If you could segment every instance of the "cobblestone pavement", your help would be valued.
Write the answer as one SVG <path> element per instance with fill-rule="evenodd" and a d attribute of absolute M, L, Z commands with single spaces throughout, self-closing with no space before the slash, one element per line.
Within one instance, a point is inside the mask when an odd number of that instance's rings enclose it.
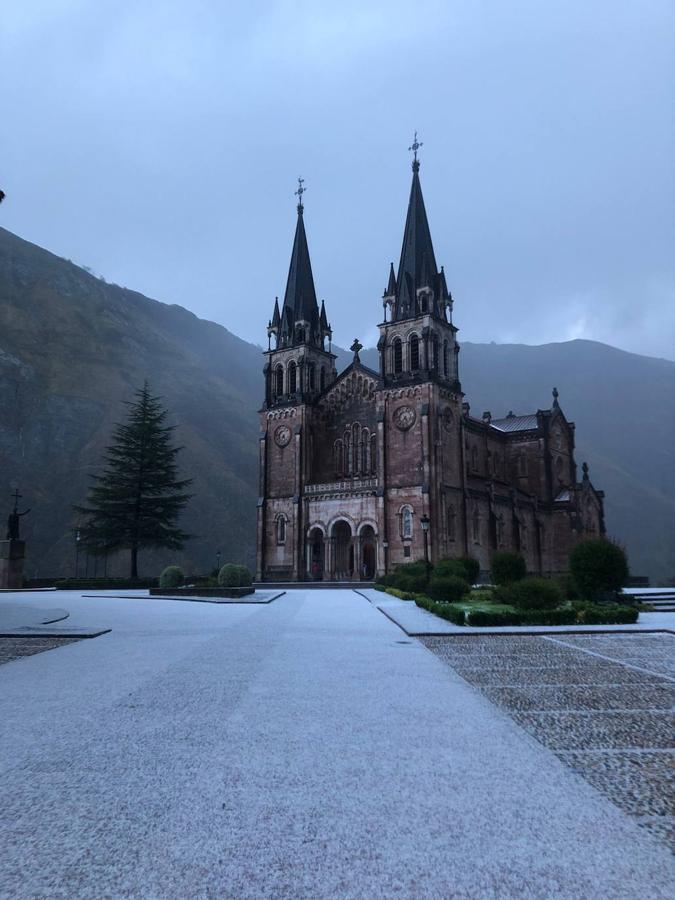
<path fill-rule="evenodd" d="M 39 638 L 35 637 L 25 638 L 20 638 L 12 637 L 10 638 L 0 638 L 0 665 L 28 656 L 29 656 L 59 647 L 68 644 L 73 643 L 78 638 Z"/>
<path fill-rule="evenodd" d="M 675 686 L 675 638 L 666 634 L 602 634 L 553 637 L 462 636 L 425 637 L 422 642 L 562 760 L 641 825 L 675 849 L 675 794 L 672 787 L 675 768 L 672 709 Z"/>

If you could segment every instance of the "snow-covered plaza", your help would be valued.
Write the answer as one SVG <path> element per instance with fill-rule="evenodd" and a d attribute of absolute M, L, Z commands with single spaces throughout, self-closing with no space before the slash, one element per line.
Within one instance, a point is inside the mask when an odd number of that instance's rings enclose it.
<path fill-rule="evenodd" d="M 268 605 L 218 604 L 94 596 L 76 593 L 4 595 L 0 601 L 68 610 L 64 628 L 111 629 L 98 637 L 78 640 L 0 665 L 2 787 L 0 897 L 118 898 L 264 897 L 287 898 L 491 897 L 644 898 L 672 896 L 672 860 L 664 843 L 583 778 L 460 674 L 460 643 L 450 651 L 411 638 L 362 595 L 346 590 L 292 590 Z M 673 678 L 651 679 L 664 690 Z M 638 681 L 625 676 L 634 693 Z"/>

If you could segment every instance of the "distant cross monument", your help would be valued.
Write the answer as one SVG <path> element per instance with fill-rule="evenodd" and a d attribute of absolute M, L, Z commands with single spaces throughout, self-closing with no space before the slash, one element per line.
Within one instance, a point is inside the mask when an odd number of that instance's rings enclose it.
<path fill-rule="evenodd" d="M 19 513 L 19 501 L 22 497 L 17 488 L 12 495 L 14 501 L 13 508 L 7 519 L 7 527 L 6 540 L 0 543 L 0 589 L 14 589 L 23 587 L 23 571 L 25 556 L 25 542 L 20 539 L 20 519 L 31 512 L 30 508 Z"/>

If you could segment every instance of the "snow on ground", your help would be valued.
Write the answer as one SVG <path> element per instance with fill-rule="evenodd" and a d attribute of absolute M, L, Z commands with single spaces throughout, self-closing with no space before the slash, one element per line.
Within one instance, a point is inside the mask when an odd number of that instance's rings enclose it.
<path fill-rule="evenodd" d="M 4 725 L 0 756 L 3 784 L 1 897 L 392 897 L 667 897 L 671 883 L 668 852 L 439 660 L 353 591 L 291 591 L 270 605 L 225 606 L 59 594 L 58 605 L 70 610 L 69 624 L 112 628 L 111 632 L 0 666 L 0 715 Z"/>

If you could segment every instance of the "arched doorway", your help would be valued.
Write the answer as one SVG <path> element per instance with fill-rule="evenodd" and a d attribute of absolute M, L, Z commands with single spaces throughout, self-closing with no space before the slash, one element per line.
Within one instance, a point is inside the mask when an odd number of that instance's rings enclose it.
<path fill-rule="evenodd" d="M 363 527 L 360 533 L 361 549 L 361 567 L 360 576 L 361 580 L 370 581 L 374 579 L 376 572 L 377 565 L 376 538 L 374 530 L 372 526 L 368 525 Z"/>
<path fill-rule="evenodd" d="M 334 576 L 336 580 L 351 580 L 354 576 L 354 550 L 351 527 L 348 522 L 341 520 L 333 525 L 332 536 L 334 551 Z"/>
<path fill-rule="evenodd" d="M 323 531 L 318 527 L 313 527 L 310 532 L 308 538 L 307 558 L 308 562 L 308 576 L 310 580 L 317 581 L 323 580 L 324 576 L 325 560 L 325 551 Z"/>

